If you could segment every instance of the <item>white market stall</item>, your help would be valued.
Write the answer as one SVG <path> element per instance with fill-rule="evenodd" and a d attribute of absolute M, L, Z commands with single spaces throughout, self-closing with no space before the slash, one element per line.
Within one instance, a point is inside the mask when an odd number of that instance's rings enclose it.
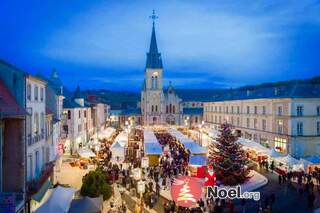
<path fill-rule="evenodd" d="M 145 154 L 149 159 L 149 165 L 154 166 L 152 165 L 157 165 L 159 161 L 159 157 L 161 156 L 162 152 L 162 148 L 157 139 L 153 131 L 149 129 L 144 129 L 144 150 Z"/>
<path fill-rule="evenodd" d="M 97 137 L 102 140 L 103 139 L 107 139 L 107 140 L 111 138 L 116 132 L 116 129 L 112 127 L 107 127 L 107 128 L 99 132 L 98 133 Z"/>
<path fill-rule="evenodd" d="M 189 149 L 192 155 L 206 155 L 207 153 L 207 148 L 201 146 L 193 140 L 189 138 L 182 133 L 176 129 L 170 128 L 169 130 L 168 128 L 168 133 L 172 135 L 174 137 L 182 144 L 187 148 L 185 149 Z"/>
<path fill-rule="evenodd" d="M 125 158 L 126 146 L 127 148 L 128 142 L 128 134 L 126 131 L 122 131 L 115 139 L 113 144 L 111 145 L 110 149 L 112 153 L 112 160 L 118 162 L 122 162 Z"/>
<path fill-rule="evenodd" d="M 77 150 L 79 151 L 77 151 L 80 157 L 83 158 L 89 158 L 87 159 L 94 157 L 96 157 L 95 153 L 91 150 L 88 148 L 84 147 L 79 149 Z"/>
<path fill-rule="evenodd" d="M 52 194 L 48 200 L 35 211 L 35 213 L 55 213 L 59 212 L 62 213 L 66 213 L 69 211 L 71 203 L 72 200 L 76 191 L 76 189 L 57 186 L 52 193 Z"/>

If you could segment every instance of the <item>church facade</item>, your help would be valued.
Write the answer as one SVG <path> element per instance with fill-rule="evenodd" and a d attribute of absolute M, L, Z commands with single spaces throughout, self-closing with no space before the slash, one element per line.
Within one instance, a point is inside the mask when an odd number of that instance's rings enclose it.
<path fill-rule="evenodd" d="M 150 48 L 147 54 L 146 66 L 145 71 L 143 87 L 141 93 L 141 112 L 143 120 L 144 125 L 163 125 L 167 124 L 174 125 L 181 125 L 182 121 L 182 116 L 183 112 L 182 101 L 175 92 L 171 83 L 171 81 L 167 89 L 164 89 L 163 80 L 164 73 L 162 60 L 160 52 L 158 50 L 155 31 L 155 25 L 154 21 L 155 17 L 153 14 L 153 24 L 151 38 Z"/>

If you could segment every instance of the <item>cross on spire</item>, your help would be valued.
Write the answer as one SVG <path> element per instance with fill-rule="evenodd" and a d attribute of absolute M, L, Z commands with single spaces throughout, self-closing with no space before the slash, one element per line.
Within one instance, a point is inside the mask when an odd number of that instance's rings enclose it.
<path fill-rule="evenodd" d="M 153 27 L 155 24 L 155 20 L 159 18 L 155 13 L 155 10 L 153 10 L 152 15 L 148 17 L 151 18 L 153 21 Z"/>

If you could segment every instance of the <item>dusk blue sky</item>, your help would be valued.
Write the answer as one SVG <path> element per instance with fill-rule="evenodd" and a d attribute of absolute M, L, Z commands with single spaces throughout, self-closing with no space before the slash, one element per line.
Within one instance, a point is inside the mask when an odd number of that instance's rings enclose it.
<path fill-rule="evenodd" d="M 9 0 L 0 0 L 0 58 L 32 73 L 41 72 L 48 76 L 54 66 L 58 70 L 63 82 L 68 88 L 74 89 L 78 83 L 84 89 L 139 90 L 142 84 L 147 50 L 150 42 L 152 22 L 149 18 L 154 8 L 159 18 L 156 22 L 157 46 L 163 55 L 165 85 L 171 80 L 176 88 L 205 88 L 234 87 L 265 82 L 308 78 L 320 74 L 320 0 L 244 0 L 172 1 L 149 1 L 65 0 L 27 1 Z"/>

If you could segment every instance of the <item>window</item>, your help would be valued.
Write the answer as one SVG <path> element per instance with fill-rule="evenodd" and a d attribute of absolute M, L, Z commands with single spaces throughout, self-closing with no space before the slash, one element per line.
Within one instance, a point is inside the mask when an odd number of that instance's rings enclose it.
<path fill-rule="evenodd" d="M 87 112 L 88 111 L 84 110 L 84 115 L 85 119 L 87 116 Z"/>
<path fill-rule="evenodd" d="M 277 114 L 278 116 L 282 116 L 282 110 L 283 112 L 282 106 L 278 106 Z"/>
<path fill-rule="evenodd" d="M 297 106 L 297 116 L 303 116 L 303 106 Z"/>
<path fill-rule="evenodd" d="M 154 110 L 154 106 L 152 104 L 151 109 L 152 113 Z"/>
<path fill-rule="evenodd" d="M 287 139 L 278 137 L 275 137 L 274 141 L 275 143 L 275 148 L 281 152 L 284 152 L 287 148 Z"/>
<path fill-rule="evenodd" d="M 221 106 L 219 106 L 219 112 L 221 112 Z"/>
<path fill-rule="evenodd" d="M 217 112 L 217 106 L 215 106 L 215 112 Z"/>
<path fill-rule="evenodd" d="M 31 100 L 31 86 L 29 83 L 27 86 L 27 98 L 30 102 Z"/>
<path fill-rule="evenodd" d="M 33 158 L 32 154 L 30 155 L 28 155 L 28 170 L 27 168 L 28 172 L 28 179 L 29 181 L 33 179 Z"/>
<path fill-rule="evenodd" d="M 221 116 L 219 116 L 219 123 L 221 123 Z"/>
<path fill-rule="evenodd" d="M 240 126 L 240 119 L 241 118 L 237 117 L 237 126 Z"/>
<path fill-rule="evenodd" d="M 247 106 L 247 114 L 250 114 L 250 106 Z"/>
<path fill-rule="evenodd" d="M 247 118 L 247 128 L 250 128 L 250 120 L 251 119 Z"/>
<path fill-rule="evenodd" d="M 317 124 L 317 135 L 320 136 L 320 121 L 318 121 Z"/>
<path fill-rule="evenodd" d="M 41 122 L 40 123 L 41 129 L 41 133 L 44 133 L 45 123 L 45 117 L 43 112 L 42 111 L 40 120 Z"/>
<path fill-rule="evenodd" d="M 277 130 L 279 134 L 283 134 L 283 121 L 282 120 L 278 120 L 277 123 Z"/>
<path fill-rule="evenodd" d="M 317 106 L 317 116 L 320 116 L 320 106 Z"/>
<path fill-rule="evenodd" d="M 79 110 L 78 117 L 81 118 L 81 110 Z"/>
<path fill-rule="evenodd" d="M 34 100 L 37 101 L 38 101 L 38 94 L 39 96 L 38 91 L 38 86 L 35 86 L 34 89 Z"/>
<path fill-rule="evenodd" d="M 39 134 L 39 117 L 38 113 L 35 113 L 34 116 L 34 124 L 33 125 L 34 129 L 33 127 L 34 131 L 33 129 L 34 134 Z"/>
<path fill-rule="evenodd" d="M 175 113 L 175 105 L 173 105 L 173 113 Z"/>
<path fill-rule="evenodd" d="M 237 114 L 240 114 L 240 108 L 241 107 L 237 106 Z"/>
<path fill-rule="evenodd" d="M 298 136 L 302 136 L 303 134 L 303 123 L 302 122 L 298 122 L 297 125 L 297 134 Z"/>
<path fill-rule="evenodd" d="M 37 177 L 39 173 L 40 175 L 40 161 L 39 163 L 40 160 L 39 151 L 36 151 L 35 154 L 35 169 L 36 175 Z"/>
<path fill-rule="evenodd" d="M 158 106 L 156 104 L 155 109 L 156 113 L 158 110 Z"/>
<path fill-rule="evenodd" d="M 78 126 L 78 132 L 81 132 L 82 131 L 82 127 L 80 123 Z"/>
<path fill-rule="evenodd" d="M 44 88 L 40 88 L 40 101 L 42 102 L 44 99 Z"/>
<path fill-rule="evenodd" d="M 234 112 L 234 108 L 235 107 L 231 106 L 231 111 L 232 115 Z"/>
<path fill-rule="evenodd" d="M 226 106 L 226 113 L 228 113 L 228 106 Z"/>
<path fill-rule="evenodd" d="M 262 114 L 265 115 L 266 115 L 266 106 L 263 106 L 262 109 Z"/>
<path fill-rule="evenodd" d="M 254 129 L 257 129 L 257 120 L 258 119 L 254 118 Z"/>
<path fill-rule="evenodd" d="M 233 126 L 234 123 L 234 119 L 232 115 L 231 117 L 231 123 Z"/>
<path fill-rule="evenodd" d="M 69 109 L 67 112 L 68 119 L 70 120 L 71 118 L 71 111 Z"/>
<path fill-rule="evenodd" d="M 169 108 L 167 104 L 166 106 L 166 113 L 170 112 L 169 111 Z"/>
<path fill-rule="evenodd" d="M 262 121 L 262 130 L 265 131 L 266 131 L 266 120 L 264 118 Z"/>
<path fill-rule="evenodd" d="M 195 123 L 198 123 L 198 117 L 195 117 Z"/>
<path fill-rule="evenodd" d="M 254 114 L 257 114 L 257 106 L 254 106 Z"/>

